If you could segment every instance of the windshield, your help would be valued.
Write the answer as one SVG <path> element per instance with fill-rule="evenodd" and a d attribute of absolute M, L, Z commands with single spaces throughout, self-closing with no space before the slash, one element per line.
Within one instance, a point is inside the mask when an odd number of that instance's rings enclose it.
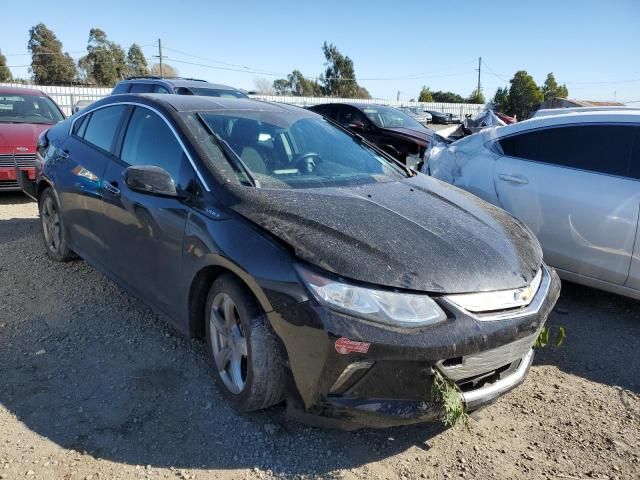
<path fill-rule="evenodd" d="M 202 88 L 198 87 L 189 87 L 189 89 L 194 95 L 203 96 L 217 97 L 228 98 L 248 98 L 247 95 L 242 92 L 237 90 L 226 89 Z"/>
<path fill-rule="evenodd" d="M 215 168 L 228 172 L 230 167 L 240 182 L 266 188 L 302 188 L 353 185 L 401 180 L 407 176 L 403 169 L 362 143 L 360 137 L 353 137 L 322 118 L 289 112 L 257 111 L 225 111 L 189 114 L 188 123 L 195 136 L 210 154 L 210 160 Z"/>
<path fill-rule="evenodd" d="M 15 94 L 7 95 L 0 94 L 0 123 L 20 123 L 43 124 L 54 124 L 65 119 L 59 110 L 51 100 L 47 96 L 24 95 Z"/>
<path fill-rule="evenodd" d="M 368 106 L 361 109 L 369 119 L 377 126 L 381 128 L 425 128 L 413 118 L 406 114 L 394 108 L 381 106 Z"/>

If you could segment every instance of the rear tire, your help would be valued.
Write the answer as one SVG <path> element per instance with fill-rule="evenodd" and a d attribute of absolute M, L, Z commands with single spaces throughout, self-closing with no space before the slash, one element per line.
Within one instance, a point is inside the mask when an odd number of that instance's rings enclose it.
<path fill-rule="evenodd" d="M 260 307 L 250 291 L 231 274 L 226 274 L 216 278 L 208 292 L 205 314 L 206 334 L 213 371 L 219 389 L 237 411 L 248 412 L 263 409 L 281 402 L 284 397 L 284 377 L 282 361 L 275 337 Z"/>
<path fill-rule="evenodd" d="M 38 202 L 42 231 L 42 237 L 47 255 L 53 260 L 59 262 L 65 262 L 73 259 L 73 252 L 69 249 L 65 227 L 60 207 L 50 187 L 44 190 L 40 197 Z"/>

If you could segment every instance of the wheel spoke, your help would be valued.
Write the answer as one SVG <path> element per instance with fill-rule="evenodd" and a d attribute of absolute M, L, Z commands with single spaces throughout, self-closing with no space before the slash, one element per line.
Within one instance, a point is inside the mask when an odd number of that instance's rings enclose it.
<path fill-rule="evenodd" d="M 248 353 L 247 352 L 247 345 L 246 338 L 243 337 L 238 335 L 234 337 L 234 351 L 240 359 L 243 357 L 247 357 Z"/>
<path fill-rule="evenodd" d="M 223 373 L 231 360 L 233 355 L 232 349 L 228 346 L 224 346 L 222 349 L 215 354 L 215 360 L 219 373 Z"/>
<path fill-rule="evenodd" d="M 235 311 L 235 306 L 231 298 L 225 295 L 223 302 L 223 314 L 227 331 L 230 332 L 232 328 L 236 324 Z"/>
<path fill-rule="evenodd" d="M 242 377 L 241 362 L 233 360 L 230 365 L 231 367 L 229 373 L 233 384 L 236 388 L 239 393 L 244 387 L 244 381 Z"/>
<path fill-rule="evenodd" d="M 220 314 L 218 310 L 215 306 L 212 306 L 210 317 L 210 326 L 213 334 L 214 328 L 222 337 L 227 337 L 227 332 L 224 318 Z"/>
<path fill-rule="evenodd" d="M 60 229 L 58 225 L 54 225 L 51 232 L 50 236 L 50 240 L 51 246 L 55 249 L 57 249 L 60 243 Z"/>
<path fill-rule="evenodd" d="M 43 206 L 43 212 L 46 217 L 50 217 L 51 212 L 50 211 L 50 199 L 48 198 L 46 198 L 44 203 Z"/>

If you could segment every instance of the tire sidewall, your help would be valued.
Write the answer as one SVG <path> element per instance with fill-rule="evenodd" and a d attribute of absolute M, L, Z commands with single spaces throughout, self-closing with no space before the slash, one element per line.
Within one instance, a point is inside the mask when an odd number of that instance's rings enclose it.
<path fill-rule="evenodd" d="M 223 275 L 214 282 L 208 293 L 205 314 L 205 325 L 206 337 L 209 353 L 209 359 L 211 370 L 219 389 L 223 395 L 237 411 L 247 412 L 262 408 L 260 404 L 259 392 L 254 391 L 256 376 L 255 368 L 266 360 L 263 356 L 269 352 L 255 344 L 266 340 L 259 334 L 264 331 L 265 321 L 262 311 L 252 295 L 231 276 Z M 220 376 L 213 355 L 213 349 L 209 317 L 214 298 L 218 293 L 225 293 L 231 298 L 237 309 L 247 344 L 247 375 L 243 391 L 238 394 L 229 391 Z"/>

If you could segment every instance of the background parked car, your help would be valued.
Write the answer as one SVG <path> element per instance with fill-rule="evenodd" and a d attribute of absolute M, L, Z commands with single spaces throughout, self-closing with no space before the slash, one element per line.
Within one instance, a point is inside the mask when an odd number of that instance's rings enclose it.
<path fill-rule="evenodd" d="M 423 126 L 413 118 L 395 108 L 381 105 L 348 103 L 329 103 L 312 106 L 308 108 L 338 123 L 344 127 L 358 134 L 407 165 L 412 168 L 417 168 L 422 164 L 424 153 L 433 135 L 433 131 Z"/>
<path fill-rule="evenodd" d="M 132 77 L 119 82 L 112 91 L 112 94 L 134 93 L 166 93 L 185 95 L 193 95 L 232 98 L 248 98 L 246 94 L 240 90 L 226 85 L 210 83 L 204 80 L 176 77 L 172 78 L 148 76 L 149 77 Z"/>
<path fill-rule="evenodd" d="M 434 368 L 460 387 L 459 400 L 472 412 L 523 382 L 534 357 L 532 347 L 559 295 L 558 275 L 544 265 L 536 237 L 501 210 L 400 165 L 345 130 L 311 112 L 295 107 L 254 101 L 194 97 L 121 95 L 108 97 L 43 134 L 39 142 L 37 190 L 44 246 L 51 260 L 66 261 L 73 251 L 172 321 L 179 330 L 193 336 L 206 337 L 211 355 L 210 363 L 223 396 L 240 412 L 258 410 L 287 400 L 290 413 L 300 420 L 331 417 L 334 426 L 380 426 L 434 420 L 442 413 L 441 399 L 433 394 Z"/>
<path fill-rule="evenodd" d="M 437 111 L 431 110 L 425 110 L 432 115 L 432 122 L 435 124 L 444 124 L 461 123 L 460 119 L 457 115 L 449 113 L 445 113 Z"/>
<path fill-rule="evenodd" d="M 432 175 L 469 191 L 494 204 L 502 207 L 529 226 L 541 242 L 547 262 L 557 268 L 560 276 L 568 280 L 640 299 L 640 230 L 638 226 L 640 203 L 640 110 L 606 111 L 575 112 L 537 118 L 504 127 L 490 128 L 446 146 L 435 147 L 429 154 L 427 169 Z"/>
<path fill-rule="evenodd" d="M 65 119 L 64 114 L 51 98 L 41 91 L 33 89 L 9 87 L 0 87 L 0 191 L 15 190 L 21 190 L 18 180 L 20 176 L 24 176 L 27 181 L 33 181 L 35 177 L 34 162 L 38 135 L 52 125 Z"/>
<path fill-rule="evenodd" d="M 432 118 L 431 114 L 417 107 L 398 107 L 400 111 L 412 117 L 421 124 L 425 126 L 432 122 Z"/>
<path fill-rule="evenodd" d="M 78 100 L 72 107 L 72 114 L 74 114 L 81 110 L 89 105 L 90 105 L 96 100 Z"/>

